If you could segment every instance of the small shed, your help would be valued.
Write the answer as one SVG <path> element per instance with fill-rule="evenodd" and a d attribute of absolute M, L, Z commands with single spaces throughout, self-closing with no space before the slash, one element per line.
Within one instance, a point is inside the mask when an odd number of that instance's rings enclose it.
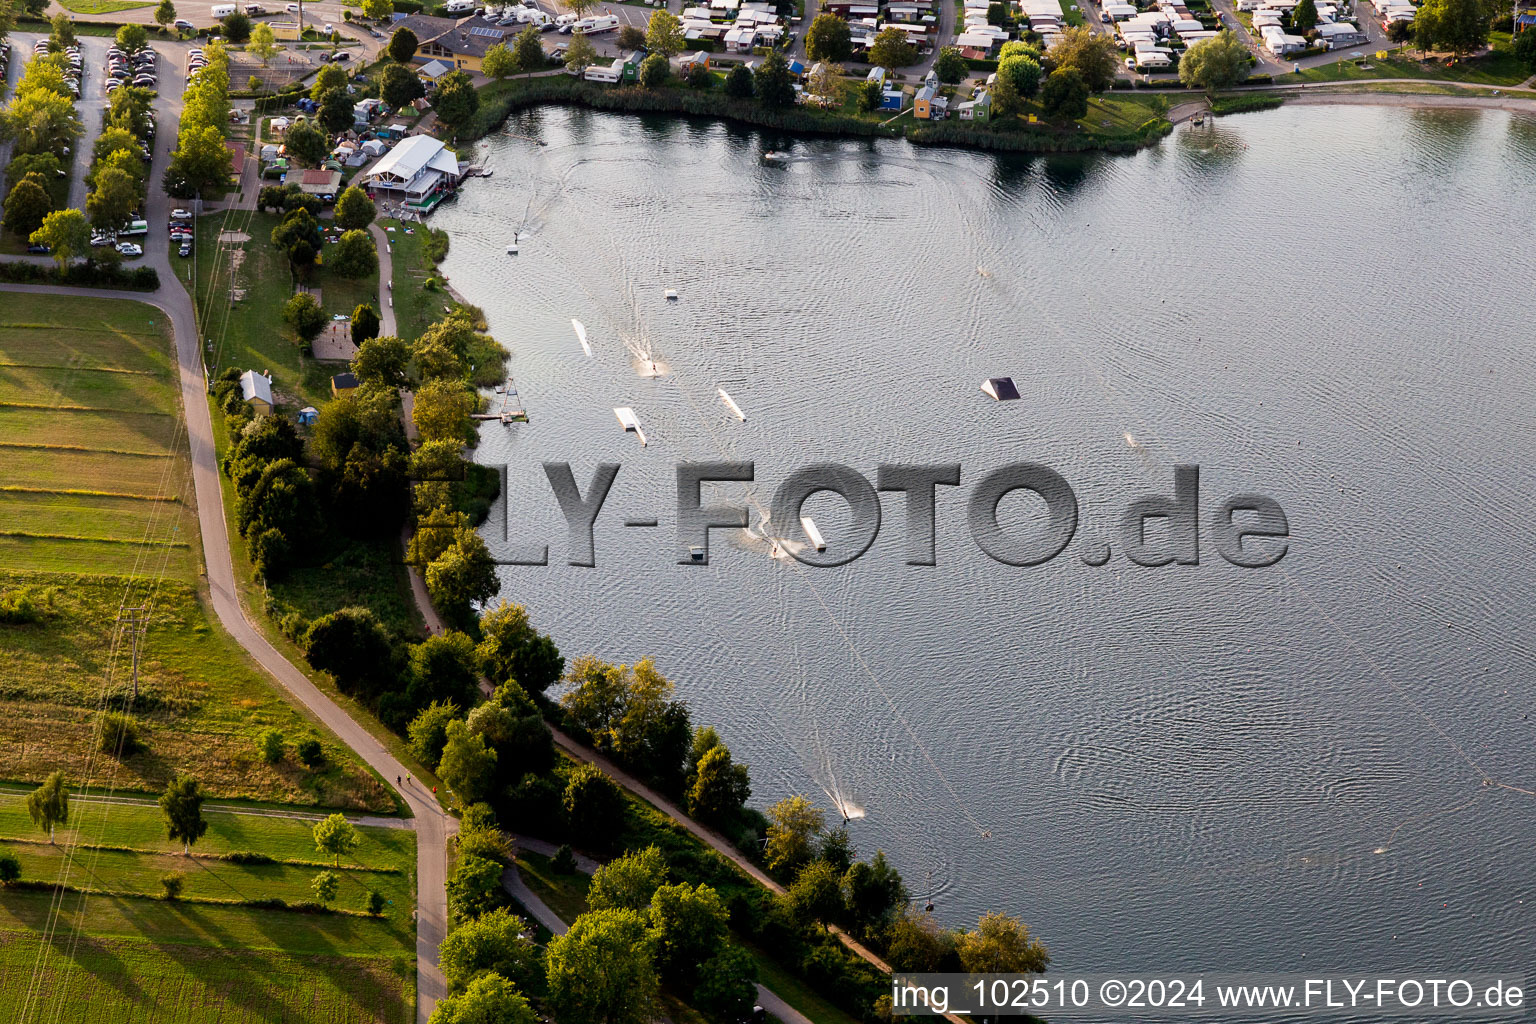
<path fill-rule="evenodd" d="M 429 83 L 435 83 L 452 69 L 441 61 L 433 60 L 419 69 L 418 75 Z"/>
<path fill-rule="evenodd" d="M 334 397 L 339 397 L 348 392 L 356 390 L 359 386 L 359 381 L 352 372 L 344 372 L 331 377 L 331 390 Z"/>
<path fill-rule="evenodd" d="M 259 414 L 271 414 L 274 405 L 270 377 L 252 370 L 243 372 L 239 379 L 243 400 Z"/>

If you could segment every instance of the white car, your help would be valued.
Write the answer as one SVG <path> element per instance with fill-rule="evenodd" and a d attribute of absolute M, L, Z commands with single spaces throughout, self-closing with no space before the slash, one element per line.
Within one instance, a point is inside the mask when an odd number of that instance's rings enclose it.
<path fill-rule="evenodd" d="M 181 208 L 177 208 L 172 211 L 169 219 L 174 220 L 191 220 L 194 216 L 192 212 Z"/>
<path fill-rule="evenodd" d="M 142 256 L 143 252 L 142 248 L 138 244 L 127 242 L 121 242 L 116 247 L 117 251 L 123 256 L 134 257 Z"/>

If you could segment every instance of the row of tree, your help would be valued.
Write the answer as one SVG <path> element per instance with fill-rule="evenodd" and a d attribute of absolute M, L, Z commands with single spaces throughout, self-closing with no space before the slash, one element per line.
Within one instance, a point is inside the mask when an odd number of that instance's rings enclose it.
<path fill-rule="evenodd" d="M 176 147 L 172 152 L 164 183 L 167 194 L 182 198 L 198 196 L 203 190 L 226 184 L 232 172 L 232 156 L 224 144 L 230 121 L 229 80 L 229 59 L 222 40 L 210 39 L 203 48 L 208 62 L 190 77 L 184 96 Z"/>
<path fill-rule="evenodd" d="M 73 91 L 66 81 L 70 66 L 63 50 L 73 42 L 73 30 L 66 18 L 50 37 L 48 52 L 38 53 L 28 60 L 11 99 L 0 111 L 0 141 L 10 141 L 12 158 L 7 168 L 3 223 L 8 230 L 36 244 L 47 244 L 55 234 L 61 244 L 53 249 L 63 267 L 71 257 L 87 252 L 89 232 L 77 240 L 74 226 L 84 227 L 84 218 L 76 210 L 74 218 L 60 217 L 68 189 L 69 150 L 83 133 L 83 124 L 74 106 Z M 38 235 L 52 216 L 55 230 Z M 7 26 L 0 23 L 0 38 Z"/>

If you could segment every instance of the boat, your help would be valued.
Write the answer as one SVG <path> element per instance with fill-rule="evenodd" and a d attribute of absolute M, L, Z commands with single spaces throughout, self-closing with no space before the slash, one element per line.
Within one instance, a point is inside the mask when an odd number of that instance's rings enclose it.
<path fill-rule="evenodd" d="M 769 161 L 782 161 L 788 159 L 788 154 L 770 150 L 764 153 L 763 159 Z"/>

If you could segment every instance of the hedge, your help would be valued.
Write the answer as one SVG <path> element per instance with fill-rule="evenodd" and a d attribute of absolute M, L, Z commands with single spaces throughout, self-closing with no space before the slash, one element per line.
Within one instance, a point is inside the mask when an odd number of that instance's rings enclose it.
<path fill-rule="evenodd" d="M 155 268 L 144 265 L 128 268 L 89 261 L 71 265 L 61 277 L 57 264 L 14 261 L 0 261 L 0 281 L 15 283 L 32 283 L 124 289 L 151 292 L 160 289 L 160 280 Z"/>

